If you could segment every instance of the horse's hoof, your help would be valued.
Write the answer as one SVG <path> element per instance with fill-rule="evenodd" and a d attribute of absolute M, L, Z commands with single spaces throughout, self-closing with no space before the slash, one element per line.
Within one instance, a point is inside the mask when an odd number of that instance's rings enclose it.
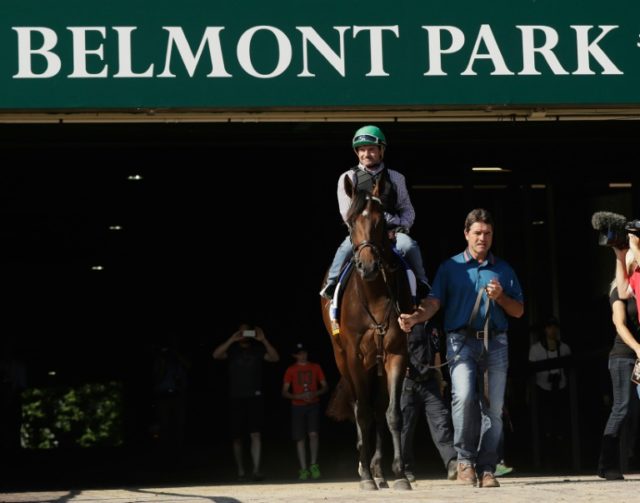
<path fill-rule="evenodd" d="M 412 490 L 411 484 L 409 482 L 406 478 L 404 479 L 398 479 L 394 481 L 393 488 L 396 490 Z"/>
<path fill-rule="evenodd" d="M 376 484 L 378 489 L 387 489 L 390 487 L 389 486 L 387 482 L 384 478 L 374 477 L 374 480 Z"/>
<path fill-rule="evenodd" d="M 360 489 L 363 490 L 377 490 L 378 488 L 373 480 L 362 480 L 364 481 L 360 481 Z"/>

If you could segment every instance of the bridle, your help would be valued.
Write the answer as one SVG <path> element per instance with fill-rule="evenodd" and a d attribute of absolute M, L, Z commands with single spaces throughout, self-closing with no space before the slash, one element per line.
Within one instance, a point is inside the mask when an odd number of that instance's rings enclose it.
<path fill-rule="evenodd" d="M 353 229 L 350 228 L 352 247 L 354 258 L 356 265 L 359 261 L 359 256 L 363 249 L 370 248 L 374 256 L 376 265 L 383 271 L 383 262 L 382 253 L 379 246 L 375 243 L 369 240 L 365 240 L 355 245 L 353 238 Z M 366 195 L 365 197 L 367 201 L 373 201 L 379 203 L 382 207 L 382 200 L 378 197 L 371 195 Z"/>

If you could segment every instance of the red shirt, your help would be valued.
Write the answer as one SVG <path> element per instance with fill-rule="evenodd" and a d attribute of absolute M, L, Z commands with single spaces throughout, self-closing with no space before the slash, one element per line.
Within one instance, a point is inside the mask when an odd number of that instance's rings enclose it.
<path fill-rule="evenodd" d="M 638 316 L 640 322 L 640 270 L 636 269 L 632 274 L 629 279 L 629 283 L 635 296 L 635 300 L 638 310 Z"/>
<path fill-rule="evenodd" d="M 291 388 L 291 393 L 295 395 L 303 393 L 306 391 L 317 391 L 320 387 L 320 382 L 326 380 L 325 376 L 319 364 L 307 362 L 306 364 L 300 364 L 296 363 L 290 366 L 286 371 L 284 377 L 284 383 L 290 384 Z M 293 399 L 292 402 L 293 405 L 306 405 L 311 403 L 315 403 L 320 400 L 317 396 L 308 401 Z"/>

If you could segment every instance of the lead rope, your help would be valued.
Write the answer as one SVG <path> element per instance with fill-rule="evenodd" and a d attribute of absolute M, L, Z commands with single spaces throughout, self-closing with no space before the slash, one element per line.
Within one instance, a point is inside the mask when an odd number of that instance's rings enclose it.
<path fill-rule="evenodd" d="M 490 300 L 488 300 L 487 312 L 485 316 L 485 322 L 483 328 L 483 344 L 485 353 L 485 357 L 488 358 L 489 344 L 489 331 L 490 309 Z M 490 406 L 489 389 L 489 375 L 488 368 L 485 362 L 485 367 L 483 375 L 483 388 L 484 398 L 486 402 L 487 410 Z"/>
<path fill-rule="evenodd" d="M 479 311 L 481 298 L 482 298 L 483 290 L 479 290 L 473 309 L 468 322 L 467 326 L 471 326 L 477 315 Z M 466 342 L 466 336 L 464 340 L 458 349 L 452 357 L 439 365 L 430 366 L 430 368 L 439 369 L 443 367 L 448 365 L 456 359 L 460 352 L 463 348 Z M 486 318 L 485 325 L 485 337 L 487 337 L 487 340 L 484 347 L 488 350 L 488 331 L 486 331 L 488 324 L 489 320 Z"/>

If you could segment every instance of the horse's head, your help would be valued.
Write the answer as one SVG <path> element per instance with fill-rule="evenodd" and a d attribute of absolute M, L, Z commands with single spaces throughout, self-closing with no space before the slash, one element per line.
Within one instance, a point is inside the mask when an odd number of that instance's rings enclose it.
<path fill-rule="evenodd" d="M 383 261 L 389 246 L 382 202 L 380 198 L 382 179 L 374 186 L 371 193 L 355 190 L 349 176 L 345 180 L 345 192 L 351 196 L 351 204 L 347 216 L 353 250 L 356 269 L 364 280 L 369 281 L 376 279 L 383 265 Z"/>

